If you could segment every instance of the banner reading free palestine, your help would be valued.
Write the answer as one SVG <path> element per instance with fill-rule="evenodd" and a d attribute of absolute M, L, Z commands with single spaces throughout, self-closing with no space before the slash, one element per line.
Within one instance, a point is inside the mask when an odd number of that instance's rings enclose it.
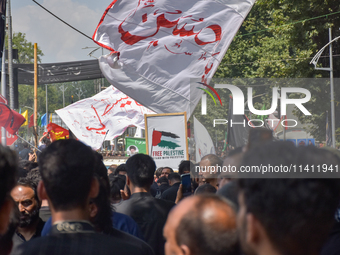
<path fill-rule="evenodd" d="M 170 167 L 174 169 L 178 169 L 178 166 L 182 160 L 188 160 L 187 128 L 186 113 L 173 113 L 171 114 L 159 114 L 145 115 L 145 123 L 147 150 L 147 154 L 153 158 L 157 167 Z"/>

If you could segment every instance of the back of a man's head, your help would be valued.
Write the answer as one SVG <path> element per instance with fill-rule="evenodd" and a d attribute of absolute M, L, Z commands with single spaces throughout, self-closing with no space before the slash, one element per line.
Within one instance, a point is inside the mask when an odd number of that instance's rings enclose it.
<path fill-rule="evenodd" d="M 213 154 L 209 154 L 205 156 L 201 159 L 201 161 L 208 160 L 210 162 L 210 166 L 222 166 L 223 162 L 217 155 Z"/>
<path fill-rule="evenodd" d="M 12 201 L 10 197 L 10 193 L 16 182 L 17 164 L 17 156 L 15 152 L 11 150 L 7 147 L 3 147 L 0 143 L 0 235 L 4 233 L 7 229 L 9 221 L 10 212 L 12 207 Z"/>
<path fill-rule="evenodd" d="M 160 177 L 162 173 L 162 171 L 164 167 L 160 167 L 156 169 L 154 175 L 157 177 L 155 178 L 160 178 Z"/>
<path fill-rule="evenodd" d="M 0 210 L 2 206 L 6 199 L 9 195 L 16 182 L 17 162 L 17 157 L 14 151 L 13 151 L 8 148 L 1 145 L 0 146 Z"/>
<path fill-rule="evenodd" d="M 176 183 L 181 181 L 181 176 L 177 173 L 170 173 L 168 177 L 168 180 L 171 181 L 172 184 Z"/>
<path fill-rule="evenodd" d="M 189 160 L 182 160 L 178 167 L 178 173 L 181 175 L 186 173 L 190 173 L 191 163 Z"/>
<path fill-rule="evenodd" d="M 130 180 L 135 186 L 144 188 L 149 189 L 153 182 L 154 178 L 154 174 L 156 167 L 154 160 L 149 156 L 144 154 L 137 154 L 132 156 L 126 161 L 126 165 L 127 175 L 128 176 Z"/>
<path fill-rule="evenodd" d="M 47 194 L 50 199 L 53 206 L 54 210 L 59 211 L 68 210 L 81 207 L 82 208 L 86 207 L 87 200 L 91 185 L 91 182 L 94 176 L 94 168 L 96 159 L 91 148 L 76 140 L 71 139 L 69 140 L 59 140 L 54 142 L 43 151 L 39 159 L 39 167 L 42 178 Z"/>
<path fill-rule="evenodd" d="M 306 179 L 302 178 L 268 179 L 260 179 L 252 178 L 250 179 L 239 179 L 238 184 L 242 198 L 240 201 L 240 214 L 252 214 L 260 223 L 263 227 L 273 247 L 281 254 L 289 254 L 293 255 L 308 254 L 317 254 L 327 236 L 333 222 L 335 211 L 339 201 L 340 187 L 338 179 Z M 242 166 L 258 166 L 263 165 L 280 166 L 293 165 L 300 166 L 304 169 L 307 165 L 316 167 L 323 164 L 332 165 L 334 166 L 340 163 L 335 155 L 314 147 L 301 147 L 297 148 L 287 142 L 271 142 L 261 146 L 256 146 L 248 151 L 243 158 Z M 242 215 L 244 225 L 239 227 L 246 230 L 246 217 Z M 241 236 L 241 242 L 245 240 L 245 232 Z"/>
<path fill-rule="evenodd" d="M 217 191 L 215 187 L 208 183 L 205 183 L 205 184 L 198 186 L 196 190 L 195 191 L 195 195 L 199 195 L 203 194 L 212 193 L 214 194 Z"/>
<path fill-rule="evenodd" d="M 178 206 L 174 208 L 169 217 L 164 233 L 167 234 L 166 231 L 171 231 L 171 223 L 175 224 L 175 234 L 177 246 L 181 247 L 183 245 L 187 246 L 190 251 L 190 254 L 201 255 L 213 254 L 216 255 L 233 255 L 238 254 L 238 248 L 236 224 L 236 215 L 232 205 L 224 199 L 212 194 L 205 194 L 190 197 L 180 202 Z"/>

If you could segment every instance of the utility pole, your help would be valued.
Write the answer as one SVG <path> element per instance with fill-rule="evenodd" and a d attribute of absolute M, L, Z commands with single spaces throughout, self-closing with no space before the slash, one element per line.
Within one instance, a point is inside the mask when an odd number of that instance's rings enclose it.
<path fill-rule="evenodd" d="M 332 147 L 335 148 L 336 146 L 335 125 L 335 110 L 334 91 L 334 87 L 333 68 L 333 64 L 332 43 L 339 39 L 340 39 L 340 36 L 333 39 L 332 38 L 332 32 L 330 27 L 329 30 L 329 43 L 327 44 L 321 49 L 319 51 L 313 58 L 310 63 L 314 65 L 315 70 L 320 70 L 329 71 L 330 73 L 330 82 L 331 102 L 331 119 L 332 139 Z M 330 60 L 329 61 L 330 67 L 328 68 L 321 68 L 317 67 L 317 64 L 320 57 L 324 50 L 328 45 L 329 47 L 329 56 Z"/>
<path fill-rule="evenodd" d="M 333 56 L 332 49 L 333 51 L 332 43 L 330 43 L 329 48 L 330 53 L 329 54 L 330 60 L 329 58 L 330 64 L 330 81 L 331 99 L 331 116 L 332 134 L 332 147 L 335 148 L 336 148 L 336 144 L 335 127 L 335 111 L 334 92 L 334 87 L 333 68 Z M 329 42 L 333 41 L 332 40 L 332 32 L 330 27 L 329 29 Z"/>
<path fill-rule="evenodd" d="M 12 24 L 11 9 L 11 5 L 10 0 L 7 0 L 8 7 L 7 5 L 8 13 L 8 66 L 9 80 L 10 104 L 10 108 L 13 109 L 14 109 L 14 94 L 13 75 L 13 64 L 12 45 Z"/>
<path fill-rule="evenodd" d="M 59 87 L 62 91 L 63 93 L 63 109 L 65 106 L 65 99 L 64 92 L 68 89 L 66 88 L 65 90 L 64 84 L 63 82 L 63 85 Z"/>

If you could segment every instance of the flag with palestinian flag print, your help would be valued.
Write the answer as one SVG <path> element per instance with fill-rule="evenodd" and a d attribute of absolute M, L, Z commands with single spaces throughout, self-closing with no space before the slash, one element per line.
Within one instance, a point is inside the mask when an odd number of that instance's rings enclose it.
<path fill-rule="evenodd" d="M 182 160 L 188 160 L 187 126 L 186 113 L 182 112 L 183 113 L 159 114 L 155 114 L 145 115 L 145 126 L 146 148 L 146 153 L 152 157 L 158 167 L 167 166 L 176 170 Z"/>
<path fill-rule="evenodd" d="M 179 136 L 173 133 L 169 132 L 153 130 L 152 137 L 152 146 L 158 146 L 162 148 L 169 149 L 175 149 L 178 147 L 180 147 L 178 139 L 177 141 L 176 139 L 180 137 Z"/>

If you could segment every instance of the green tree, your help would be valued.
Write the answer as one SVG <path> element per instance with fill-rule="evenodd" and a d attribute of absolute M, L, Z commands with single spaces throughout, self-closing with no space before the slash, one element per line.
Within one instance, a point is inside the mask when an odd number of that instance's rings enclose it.
<path fill-rule="evenodd" d="M 27 64 L 34 63 L 34 44 L 31 42 L 27 41 L 25 33 L 17 32 L 19 33 L 13 33 L 12 38 L 12 48 L 18 50 L 18 58 L 17 62 L 20 63 Z M 39 46 L 38 45 L 37 50 L 38 61 L 40 64 L 41 60 L 41 57 L 45 55 L 43 53 Z M 5 39 L 6 47 L 7 49 L 8 47 L 8 37 L 6 34 L 6 41 Z"/>
<path fill-rule="evenodd" d="M 242 25 L 227 52 L 214 77 L 223 78 L 329 78 L 329 72 L 314 70 L 313 65 L 309 64 L 312 58 L 328 41 L 328 28 L 331 27 L 333 31 L 333 37 L 339 36 L 340 18 L 339 14 L 324 16 L 320 18 L 315 18 L 327 14 L 335 13 L 340 11 L 340 5 L 334 2 L 317 0 L 309 1 L 283 0 L 258 0 Z M 312 117 L 304 117 L 298 110 L 297 114 L 301 122 L 314 124 L 309 130 L 318 140 L 323 141 L 325 136 L 325 128 L 326 110 L 330 111 L 330 103 L 329 84 L 324 84 L 311 83 L 305 86 L 312 93 L 312 100 L 305 106 L 312 113 Z M 264 95 L 255 99 L 255 108 L 260 109 L 264 104 L 268 107 L 271 103 L 271 90 L 274 85 L 258 86 L 246 84 L 253 87 L 253 95 Z M 198 106 L 194 113 L 199 120 L 210 119 L 217 118 L 221 114 L 216 110 L 216 116 L 200 116 L 200 110 Z M 334 77 L 340 77 L 340 57 L 334 57 Z M 337 104 L 336 126 L 340 127 L 340 104 Z M 334 45 L 334 55 L 340 54 L 339 43 Z M 321 65 L 328 66 L 328 58 L 321 58 Z M 335 99 L 340 93 L 340 86 L 335 86 Z M 223 134 L 218 139 L 224 139 Z M 213 130 L 210 135 L 214 137 Z M 326 49 L 325 55 L 329 54 Z"/>

